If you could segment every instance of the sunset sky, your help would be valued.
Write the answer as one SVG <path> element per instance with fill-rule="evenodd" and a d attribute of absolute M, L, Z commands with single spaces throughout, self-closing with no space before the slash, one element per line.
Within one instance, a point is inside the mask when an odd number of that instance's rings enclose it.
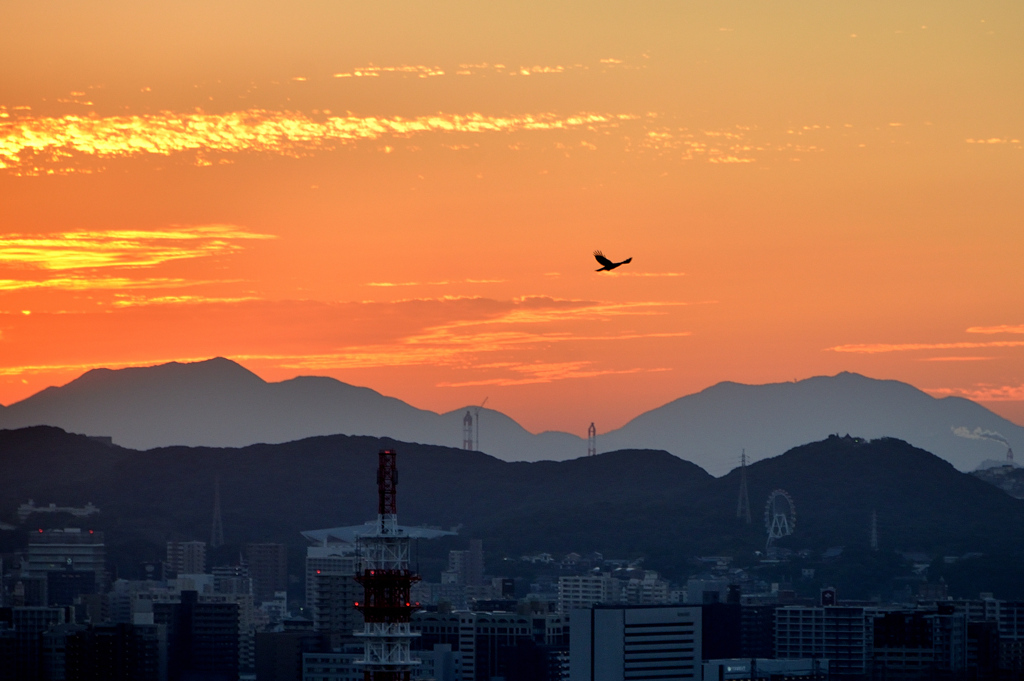
<path fill-rule="evenodd" d="M 936 396 L 960 394 L 1024 424 L 1024 2 L 934 0 L 841 3 L 813 1 L 523 2 L 63 2 L 11 0 L 0 4 L 0 403 L 9 404 L 89 370 L 228 356 L 270 381 L 315 373 L 370 387 L 422 408 L 445 411 L 485 400 L 532 430 L 607 431 L 650 408 L 724 380 L 759 384 L 848 371 L 906 381 Z M 633 262 L 611 273 L 595 273 L 594 249 Z"/>

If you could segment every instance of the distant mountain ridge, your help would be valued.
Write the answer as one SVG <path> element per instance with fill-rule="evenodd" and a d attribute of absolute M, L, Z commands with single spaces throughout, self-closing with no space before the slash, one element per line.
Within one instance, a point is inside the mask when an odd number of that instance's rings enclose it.
<path fill-rule="evenodd" d="M 152 367 L 92 370 L 64 386 L 48 388 L 24 400 L 0 409 L 0 429 L 50 424 L 73 432 L 112 436 L 116 444 L 138 449 L 177 445 L 227 447 L 286 442 L 314 436 L 335 434 L 362 435 L 460 448 L 465 407 L 443 414 L 417 408 L 364 387 L 353 386 L 332 378 L 306 376 L 271 384 L 232 360 L 217 358 L 195 363 L 171 363 Z M 598 450 L 659 449 L 696 463 L 714 475 L 722 475 L 737 466 L 741 449 L 753 460 L 776 456 L 795 446 L 836 434 L 855 433 L 866 438 L 895 437 L 934 453 L 962 470 L 973 470 L 982 460 L 1003 458 L 1006 448 L 998 442 L 957 437 L 952 430 L 963 427 L 998 432 L 1020 451 L 1024 451 L 1024 429 L 971 401 L 952 397 L 936 399 L 908 384 L 845 373 L 830 377 L 816 377 L 791 383 L 756 385 L 723 382 L 640 415 L 621 428 L 598 436 Z M 507 461 L 566 460 L 586 453 L 585 439 L 572 434 L 552 431 L 533 435 L 501 412 L 482 408 L 480 430 L 482 450 Z"/>
<path fill-rule="evenodd" d="M 17 505 L 29 499 L 68 507 L 94 503 L 101 511 L 87 520 L 88 527 L 105 531 L 110 557 L 129 578 L 141 561 L 160 559 L 168 539 L 208 538 L 215 481 L 219 480 L 226 541 L 232 548 L 249 541 L 277 541 L 301 548 L 301 530 L 363 523 L 376 511 L 376 452 L 381 448 L 396 448 L 399 458 L 399 512 L 403 523 L 461 527 L 460 536 L 422 550 L 434 552 L 432 579 L 446 566 L 446 547 L 462 548 L 467 538 L 482 538 L 491 556 L 600 551 L 618 558 L 646 557 L 645 566 L 680 577 L 692 569 L 688 561 L 699 555 L 751 556 L 766 545 L 761 512 L 772 489 L 785 488 L 795 502 L 798 520 L 795 535 L 780 540 L 779 547 L 818 554 L 835 545 L 869 554 L 871 518 L 876 515 L 881 558 L 886 562 L 898 550 L 922 551 L 936 557 L 981 553 L 1006 556 L 1014 567 L 1005 594 L 1024 594 L 1019 578 L 1019 557 L 1024 548 L 1024 502 L 909 444 L 890 438 L 872 441 L 834 436 L 749 465 L 747 475 L 752 523 L 736 517 L 740 471 L 715 479 L 698 466 L 658 450 L 628 450 L 557 462 L 506 462 L 482 453 L 375 438 L 338 435 L 241 448 L 161 448 L 143 452 L 111 446 L 48 426 L 0 432 L 0 521 L 16 524 Z M 42 514 L 8 532 L 0 532 L 0 552 L 24 546 L 30 528 L 77 521 Z M 967 562 L 964 568 L 988 580 L 985 564 Z M 301 572 L 301 555 L 296 555 L 295 570 Z"/>
<path fill-rule="evenodd" d="M 1004 459 L 1007 446 L 994 440 L 972 439 L 955 435 L 954 428 L 979 429 L 1002 435 L 1015 449 L 1024 444 L 1024 429 L 974 402 L 958 397 L 935 398 L 904 382 L 875 379 L 844 371 L 832 377 L 821 376 L 788 383 L 756 385 L 723 382 L 640 415 L 621 428 L 599 438 L 601 452 L 621 448 L 627 441 L 630 447 L 666 450 L 695 463 L 717 476 L 738 465 L 741 449 L 753 460 L 775 456 L 799 444 L 820 440 L 832 434 L 852 434 L 869 439 L 894 437 L 939 456 L 963 471 L 973 470 L 985 459 Z"/>

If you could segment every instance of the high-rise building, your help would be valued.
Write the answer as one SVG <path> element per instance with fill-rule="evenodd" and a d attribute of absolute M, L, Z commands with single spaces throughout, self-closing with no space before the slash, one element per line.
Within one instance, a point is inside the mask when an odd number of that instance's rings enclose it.
<path fill-rule="evenodd" d="M 244 551 L 249 570 L 249 574 L 253 581 L 253 594 L 256 602 L 273 599 L 275 591 L 287 591 L 287 548 L 284 544 L 272 543 L 251 543 L 245 545 Z"/>
<path fill-rule="evenodd" d="M 558 670 L 563 669 L 568 646 L 567 618 L 557 614 L 524 614 L 505 612 L 480 612 L 468 611 L 445 613 L 419 611 L 412 616 L 412 629 L 421 634 L 416 643 L 417 649 L 425 651 L 435 650 L 437 645 L 446 645 L 460 655 L 461 681 L 486 681 L 498 677 L 509 679 L 527 678 L 531 681 L 554 681 L 562 679 Z"/>
<path fill-rule="evenodd" d="M 341 547 L 316 546 L 307 548 L 306 570 L 307 610 L 311 610 L 314 630 L 328 634 L 333 645 L 338 645 L 345 639 L 354 635 L 354 631 L 362 627 L 364 619 L 354 604 L 361 600 L 362 588 L 356 580 L 361 563 L 358 557 L 349 553 L 342 553 Z"/>
<path fill-rule="evenodd" d="M 17 661 L 16 653 L 17 645 L 16 633 L 10 625 L 9 621 L 2 617 L 4 612 L 0 611 L 0 681 L 17 681 L 17 677 L 15 676 Z"/>
<path fill-rule="evenodd" d="M 81 664 L 72 663 L 70 671 L 68 667 L 68 653 L 69 649 L 75 652 L 82 647 L 78 640 L 83 634 L 88 632 L 88 627 L 81 624 L 66 623 L 52 626 L 41 634 L 41 666 L 43 679 L 77 679 L 83 676 L 82 672 L 88 673 L 88 669 L 83 669 Z"/>
<path fill-rule="evenodd" d="M 784 606 L 775 609 L 775 657 L 779 659 L 830 659 L 833 673 L 853 676 L 865 674 L 868 668 L 872 642 L 871 636 L 873 613 L 871 608 L 843 606 Z"/>
<path fill-rule="evenodd" d="M 191 541 L 187 542 L 169 541 L 167 545 L 167 569 L 176 575 L 189 574 L 202 574 L 206 572 L 206 543 L 202 541 Z"/>
<path fill-rule="evenodd" d="M 104 592 L 106 584 L 106 557 L 103 533 L 72 528 L 46 530 L 30 533 L 27 554 L 28 576 L 44 578 L 50 591 L 47 604 L 56 603 L 55 596 L 64 602 L 60 605 L 68 605 L 73 597 L 83 593 Z"/>
<path fill-rule="evenodd" d="M 742 605 L 740 609 L 741 627 L 740 641 L 741 657 L 754 658 L 770 658 L 775 656 L 774 624 L 775 612 L 777 605 L 768 604 L 766 605 Z"/>
<path fill-rule="evenodd" d="M 15 654 L 14 679 L 40 679 L 42 659 L 42 634 L 52 627 L 63 624 L 68 621 L 66 608 L 32 607 L 13 607 L 11 611 L 11 627 L 14 631 Z"/>
<path fill-rule="evenodd" d="M 449 552 L 449 563 L 447 572 L 451 575 L 450 579 L 457 583 L 466 585 L 467 587 L 476 588 L 483 586 L 484 580 L 484 566 L 482 544 L 482 540 L 474 539 L 469 542 L 469 550 L 453 550 Z"/>
<path fill-rule="evenodd" d="M 217 602 L 201 602 L 196 591 L 182 591 L 179 603 L 153 603 L 153 622 L 166 626 L 168 651 L 168 681 L 177 681 L 188 678 L 202 678 L 211 681 L 237 681 L 239 673 L 239 608 L 237 603 Z"/>
<path fill-rule="evenodd" d="M 311 611 L 315 608 L 316 598 L 316 586 L 315 579 L 318 574 L 343 574 L 353 576 L 359 571 L 359 558 L 353 554 L 352 549 L 347 545 L 329 544 L 307 547 L 307 553 L 305 565 L 305 600 L 306 608 Z"/>
<path fill-rule="evenodd" d="M 332 645 L 336 647 L 346 640 L 353 637 L 357 629 L 361 629 L 363 625 L 363 618 L 355 604 L 362 600 L 363 590 L 361 586 L 356 580 L 354 573 L 320 572 L 314 576 L 314 591 L 316 600 L 314 604 L 314 630 L 328 634 Z"/>
<path fill-rule="evenodd" d="M 872 614 L 872 646 L 870 664 L 872 671 L 895 678 L 933 678 L 937 676 L 959 677 L 966 671 L 967 651 L 967 616 L 962 612 L 956 614 L 952 605 L 944 603 L 935 608 L 913 608 L 880 610 Z"/>
<path fill-rule="evenodd" d="M 998 604 L 997 626 L 1000 641 L 999 648 L 999 665 L 1003 671 L 1024 676 L 1024 602 L 1018 601 L 1003 601 Z"/>
<path fill-rule="evenodd" d="M 568 615 L 573 609 L 586 609 L 598 604 L 614 604 L 620 602 L 621 588 L 621 582 L 605 572 L 605 574 L 594 574 L 563 576 L 559 577 L 558 590 L 558 602 L 559 612 Z"/>
<path fill-rule="evenodd" d="M 664 605 L 669 603 L 670 585 L 666 580 L 662 580 L 656 571 L 645 570 L 625 581 L 623 588 L 623 602 L 632 605 Z"/>
<path fill-rule="evenodd" d="M 702 608 L 681 606 L 597 606 L 593 608 L 572 611 L 570 633 L 570 681 L 621 681 L 625 679 L 701 679 Z"/>
<path fill-rule="evenodd" d="M 157 625 L 107 624 L 88 626 L 73 624 L 54 626 L 43 634 L 43 670 L 45 679 L 67 679 L 71 681 L 104 681 L 116 679 L 129 679 L 133 681 L 160 681 L 166 668 L 166 647 L 165 628 Z"/>

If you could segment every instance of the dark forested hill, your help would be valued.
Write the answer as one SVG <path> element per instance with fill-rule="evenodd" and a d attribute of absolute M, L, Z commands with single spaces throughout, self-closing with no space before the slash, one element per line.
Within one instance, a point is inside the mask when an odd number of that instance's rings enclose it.
<path fill-rule="evenodd" d="M 740 471 L 715 479 L 695 465 L 658 450 L 626 450 L 560 462 L 508 463 L 480 453 L 366 437 L 329 436 L 276 445 L 258 445 L 237 449 L 173 447 L 142 452 L 111 446 L 48 426 L 0 432 L 0 520 L 14 524 L 17 505 L 31 498 L 38 504 L 79 505 L 92 502 L 102 511 L 85 522 L 106 532 L 112 558 L 128 573 L 138 560 L 160 557 L 169 538 L 208 538 L 215 480 L 219 478 L 227 542 L 276 541 L 299 546 L 301 530 L 362 523 L 376 515 L 375 469 L 377 451 L 385 446 L 399 451 L 399 512 L 402 523 L 461 527 L 461 536 L 483 538 L 490 552 L 514 557 L 529 552 L 603 551 L 606 555 L 647 558 L 647 565 L 670 574 L 682 571 L 689 557 L 705 554 L 750 555 L 764 547 L 763 505 L 772 489 L 785 488 L 796 504 L 796 534 L 779 542 L 779 547 L 820 552 L 831 546 L 867 547 L 872 513 L 876 512 L 881 550 L 923 551 L 938 556 L 977 552 L 1008 555 L 1024 551 L 1024 503 L 922 450 L 892 438 L 868 442 L 850 437 L 831 437 L 755 463 L 747 468 L 753 522 L 749 525 L 735 517 Z M 26 522 L 33 527 L 72 521 L 40 514 Z M 0 532 L 9 548 L 26 535 L 21 531 Z"/>

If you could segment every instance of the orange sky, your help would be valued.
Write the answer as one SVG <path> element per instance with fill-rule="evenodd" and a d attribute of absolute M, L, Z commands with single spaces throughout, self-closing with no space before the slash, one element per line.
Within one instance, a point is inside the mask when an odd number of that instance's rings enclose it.
<path fill-rule="evenodd" d="M 964 395 L 1024 423 L 1024 6 L 1019 2 L 822 2 L 482 3 L 465 2 L 357 3 L 331 2 L 11 3 L 0 4 L 0 403 L 8 404 L 97 366 L 119 367 L 226 355 L 271 380 L 316 373 L 371 387 L 424 408 L 444 411 L 484 400 L 532 430 L 608 431 L 643 411 L 720 381 L 778 382 L 847 370 L 907 381 L 936 395 Z M 631 265 L 596 275 L 595 248 Z"/>

